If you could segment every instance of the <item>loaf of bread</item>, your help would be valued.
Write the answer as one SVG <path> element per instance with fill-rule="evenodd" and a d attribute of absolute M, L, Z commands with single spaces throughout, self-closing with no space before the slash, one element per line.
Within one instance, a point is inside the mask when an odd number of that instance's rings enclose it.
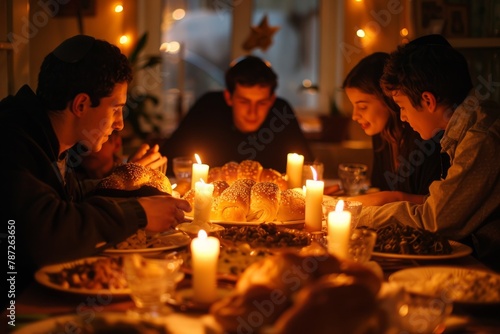
<path fill-rule="evenodd" d="M 283 252 L 264 259 L 249 266 L 240 277 L 232 294 L 212 305 L 210 312 L 226 332 L 237 332 L 244 325 L 247 332 L 256 331 L 252 318 L 255 314 L 255 308 L 266 311 L 265 316 L 260 318 L 259 327 L 273 325 L 272 333 L 378 333 L 381 323 L 376 303 L 376 297 L 381 285 L 381 280 L 368 268 L 358 265 L 355 269 L 351 263 L 344 265 L 344 261 L 328 254 L 316 255 Z M 338 316 L 331 314 L 338 311 Z M 357 329 L 369 329 L 374 331 L 361 330 Z M 351 321 L 351 314 L 355 320 Z"/>
<path fill-rule="evenodd" d="M 142 187 L 147 186 L 155 188 L 161 192 L 172 194 L 172 188 L 169 180 L 164 174 L 157 170 L 142 165 L 137 163 L 127 163 L 116 167 L 111 175 L 104 178 L 97 184 L 96 189 L 104 189 L 123 190 L 130 191 L 137 190 Z"/>
<path fill-rule="evenodd" d="M 252 221 L 265 222 L 282 221 L 303 220 L 305 216 L 305 198 L 302 193 L 294 190 L 288 189 L 284 191 L 279 190 L 277 184 L 270 182 L 258 182 L 248 179 L 238 179 L 230 186 L 226 181 L 220 180 L 212 182 L 214 186 L 213 198 L 210 219 L 214 221 L 239 222 Z M 194 202 L 195 190 L 191 188 L 183 197 L 193 206 Z M 192 217 L 193 211 L 186 213 L 186 216 Z"/>
<path fill-rule="evenodd" d="M 245 160 L 239 163 L 232 161 L 227 163 L 220 167 L 211 167 L 208 176 L 208 182 L 212 182 L 216 180 L 224 180 L 231 186 L 237 179 L 249 179 L 258 182 L 272 182 L 277 184 L 281 191 L 288 188 L 285 177 L 279 172 L 270 168 L 264 168 L 259 162 L 251 160 Z"/>
<path fill-rule="evenodd" d="M 261 173 L 260 174 L 259 181 L 262 182 L 272 182 L 277 184 L 280 189 L 281 190 L 283 191 L 289 188 L 286 180 L 283 175 L 279 172 L 273 169 L 269 168 L 263 168 Z"/>
<path fill-rule="evenodd" d="M 304 219 L 305 215 L 305 197 L 302 192 L 292 189 L 288 189 L 281 192 L 280 203 L 276 216 L 276 220 L 281 221 L 290 221 L 295 220 Z"/>
<path fill-rule="evenodd" d="M 259 182 L 251 187 L 250 202 L 250 207 L 245 220 L 250 221 L 270 222 L 276 219 L 277 214 L 280 203 L 281 192 L 277 184 L 270 182 Z"/>
<path fill-rule="evenodd" d="M 332 274 L 321 277 L 313 284 L 309 284 L 298 292 L 293 305 L 278 318 L 273 327 L 273 332 L 277 333 L 298 334 L 306 333 L 331 334 L 362 333 L 385 333 L 385 318 L 378 308 L 376 297 L 367 286 L 360 283 L 355 277 L 342 274 Z"/>
<path fill-rule="evenodd" d="M 220 175 L 220 179 L 225 181 L 230 185 L 232 185 L 238 178 L 238 170 L 239 164 L 236 162 L 232 161 L 225 164 L 221 167 Z"/>
<path fill-rule="evenodd" d="M 250 201 L 251 189 L 255 181 L 243 179 L 237 180 L 229 187 L 222 192 L 213 202 L 212 212 L 215 220 L 224 221 L 235 221 L 237 222 L 246 221 L 246 216 L 250 207 Z"/>
<path fill-rule="evenodd" d="M 240 162 L 238 166 L 238 171 L 237 173 L 238 179 L 249 179 L 257 182 L 258 181 L 260 180 L 260 175 L 262 171 L 263 167 L 262 166 L 259 162 L 251 160 L 245 160 L 241 162 Z"/>

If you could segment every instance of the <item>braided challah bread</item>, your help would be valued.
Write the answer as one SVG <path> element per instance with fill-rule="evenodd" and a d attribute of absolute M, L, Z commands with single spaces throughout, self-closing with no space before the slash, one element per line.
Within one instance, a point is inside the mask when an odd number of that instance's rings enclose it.
<path fill-rule="evenodd" d="M 303 194 L 292 189 L 288 189 L 284 191 L 280 190 L 277 184 L 270 182 L 259 182 L 249 179 L 238 179 L 230 185 L 225 181 L 213 181 L 214 189 L 210 219 L 214 221 L 240 222 L 251 221 L 263 222 L 300 220 L 305 218 L 305 199 Z M 185 194 L 184 198 L 193 206 L 194 204 L 195 190 L 191 189 Z M 193 211 L 186 213 L 187 216 L 192 216 Z"/>
<path fill-rule="evenodd" d="M 287 189 L 287 183 L 285 177 L 279 172 L 270 168 L 264 168 L 259 162 L 251 160 L 245 160 L 239 163 L 232 161 L 227 163 L 220 167 L 214 167 L 210 168 L 208 176 L 208 182 L 212 182 L 218 180 L 226 181 L 231 186 L 236 180 L 243 179 L 249 179 L 258 182 L 271 182 L 277 184 L 280 190 L 284 190 Z"/>

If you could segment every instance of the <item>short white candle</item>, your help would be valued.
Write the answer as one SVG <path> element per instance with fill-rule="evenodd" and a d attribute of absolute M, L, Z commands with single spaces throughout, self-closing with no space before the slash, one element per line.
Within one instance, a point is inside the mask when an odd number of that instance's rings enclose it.
<path fill-rule="evenodd" d="M 217 296 L 217 279 L 216 275 L 218 258 L 220 249 L 220 243 L 218 239 L 214 237 L 208 237 L 206 232 L 204 230 L 200 230 L 197 238 L 192 239 L 191 246 L 193 276 L 192 274 L 193 283 L 194 299 L 199 302 L 204 303 L 210 303 L 216 300 Z"/>
<path fill-rule="evenodd" d="M 349 244 L 351 225 L 351 212 L 343 210 L 344 204 L 344 200 L 339 200 L 336 206 L 336 209 L 328 214 L 327 225 L 328 223 L 328 252 L 340 258 L 347 258 L 349 249 Z"/>
<path fill-rule="evenodd" d="M 193 206 L 193 223 L 203 224 L 210 221 L 210 217 L 212 202 L 213 198 L 212 197 L 214 189 L 214 185 L 210 183 L 206 183 L 201 181 L 195 183 L 195 194 Z"/>
<path fill-rule="evenodd" d="M 191 188 L 195 188 L 195 183 L 199 181 L 201 178 L 204 182 L 208 182 L 208 177 L 209 165 L 201 163 L 201 160 L 197 153 L 196 155 L 195 153 L 195 158 L 197 162 L 198 163 L 193 163 L 192 168 L 192 181 Z"/>
<path fill-rule="evenodd" d="M 287 161 L 286 174 L 288 182 L 288 188 L 292 189 L 294 188 L 298 188 L 302 187 L 302 172 L 304 160 L 304 156 L 296 153 L 288 153 L 287 157 Z"/>
<path fill-rule="evenodd" d="M 306 230 L 313 232 L 314 231 L 321 231 L 322 227 L 322 219 L 323 215 L 322 210 L 322 206 L 324 187 L 324 182 L 316 180 L 317 176 L 316 171 L 311 167 L 313 174 L 314 180 L 306 180 L 306 184 L 305 199 L 306 203 L 305 210 L 305 226 Z"/>

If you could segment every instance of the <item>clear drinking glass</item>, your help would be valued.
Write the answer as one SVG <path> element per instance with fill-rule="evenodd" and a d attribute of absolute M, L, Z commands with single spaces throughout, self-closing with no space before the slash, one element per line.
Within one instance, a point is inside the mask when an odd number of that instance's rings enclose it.
<path fill-rule="evenodd" d="M 124 271 L 130 291 L 132 299 L 136 306 L 136 311 L 139 315 L 151 317 L 155 317 L 167 314 L 171 312 L 170 308 L 166 306 L 166 303 L 171 297 L 175 290 L 176 285 L 179 279 L 179 270 L 182 263 L 182 259 L 174 255 L 170 255 L 160 258 L 148 258 L 136 253 L 124 257 Z"/>
<path fill-rule="evenodd" d="M 175 176 L 176 180 L 176 182 L 178 182 L 182 180 L 187 180 L 191 183 L 192 170 L 192 166 L 193 162 L 192 158 L 185 156 L 181 157 L 176 157 L 172 160 L 173 172 Z"/>
<path fill-rule="evenodd" d="M 375 231 L 368 229 L 354 229 L 351 234 L 349 244 L 349 252 L 348 257 L 355 262 L 364 263 L 368 262 L 370 260 L 376 241 L 377 235 Z"/>
<path fill-rule="evenodd" d="M 358 201 L 354 201 L 344 200 L 344 206 L 343 210 L 351 212 L 351 228 L 355 228 L 358 223 L 358 219 L 362 209 L 362 203 Z M 329 212 L 335 211 L 338 201 L 343 198 L 334 198 L 336 199 L 327 200 L 322 203 L 323 213 L 326 221 L 328 217 Z"/>
<path fill-rule="evenodd" d="M 338 175 L 341 181 L 343 189 L 347 196 L 354 196 L 359 195 L 362 189 L 366 186 L 366 182 L 368 167 L 367 165 L 358 163 L 343 163 L 339 164 L 338 171 Z"/>

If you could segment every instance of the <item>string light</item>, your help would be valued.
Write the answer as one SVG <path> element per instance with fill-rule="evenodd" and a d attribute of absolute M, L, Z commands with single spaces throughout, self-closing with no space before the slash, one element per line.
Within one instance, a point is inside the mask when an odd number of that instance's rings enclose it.
<path fill-rule="evenodd" d="M 185 10 L 181 8 L 177 9 L 172 12 L 172 18 L 175 20 L 180 20 L 184 18 L 186 14 Z"/>
<path fill-rule="evenodd" d="M 126 35 L 122 35 L 119 40 L 120 44 L 125 45 L 126 43 L 127 45 L 129 41 L 129 37 Z"/>
<path fill-rule="evenodd" d="M 406 28 L 402 28 L 400 31 L 400 35 L 403 37 L 407 37 L 409 33 L 408 29 Z"/>
<path fill-rule="evenodd" d="M 356 35 L 361 38 L 364 38 L 366 35 L 364 30 L 363 29 L 359 29 L 356 31 Z"/>

